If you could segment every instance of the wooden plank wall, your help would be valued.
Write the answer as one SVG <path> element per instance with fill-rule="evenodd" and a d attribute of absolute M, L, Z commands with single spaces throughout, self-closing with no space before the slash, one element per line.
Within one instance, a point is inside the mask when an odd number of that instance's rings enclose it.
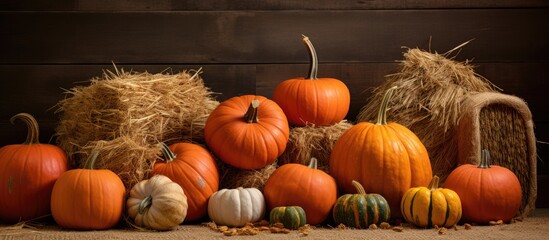
<path fill-rule="evenodd" d="M 351 88 L 352 104 L 348 119 L 353 120 L 370 95 L 369 90 L 381 83 L 386 75 L 396 71 L 406 47 L 417 47 L 443 53 L 464 42 L 473 39 L 455 58 L 460 61 L 471 60 L 477 66 L 476 71 L 503 89 L 505 93 L 516 95 L 526 100 L 534 116 L 536 137 L 541 141 L 549 142 L 549 112 L 545 95 L 549 87 L 549 2 L 543 0 L 423 1 L 398 0 L 378 1 L 311 1 L 200 0 L 194 1 L 154 0 L 62 0 L 53 2 L 34 0 L 8 0 L 0 2 L 0 146 L 24 141 L 25 126 L 9 124 L 8 118 L 19 112 L 29 112 L 35 115 L 42 126 L 41 138 L 44 143 L 51 140 L 58 117 L 55 113 L 55 105 L 63 96 L 64 89 L 84 84 L 90 79 L 101 75 L 103 69 L 113 69 L 112 63 L 127 70 L 158 72 L 169 68 L 175 72 L 203 67 L 205 83 L 218 94 L 218 101 L 242 94 L 257 94 L 270 97 L 274 88 L 281 80 L 306 75 L 308 55 L 301 41 L 301 34 L 306 34 L 314 41 L 320 60 L 320 76 L 342 79 Z M 549 207 L 549 168 L 544 160 L 549 159 L 549 146 L 539 143 L 538 148 L 539 207 Z"/>

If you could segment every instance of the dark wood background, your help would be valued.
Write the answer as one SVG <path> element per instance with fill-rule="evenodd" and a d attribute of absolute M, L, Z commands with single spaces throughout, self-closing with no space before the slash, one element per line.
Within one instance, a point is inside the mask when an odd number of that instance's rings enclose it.
<path fill-rule="evenodd" d="M 27 130 L 22 124 L 10 125 L 8 118 L 19 112 L 31 112 L 41 124 L 41 142 L 50 142 L 59 116 L 55 114 L 55 105 L 63 96 L 64 89 L 86 84 L 89 79 L 101 75 L 103 69 L 113 69 L 112 63 L 126 70 L 157 72 L 170 68 L 174 72 L 203 67 L 203 76 L 208 87 L 217 92 L 219 101 L 241 94 L 256 94 L 271 97 L 274 87 L 285 79 L 307 75 L 308 59 L 306 50 L 301 41 L 301 34 L 307 34 L 314 43 L 320 59 L 319 77 L 333 77 L 343 80 L 351 90 L 352 104 L 348 119 L 353 120 L 370 95 L 371 88 L 380 84 L 386 75 L 396 71 L 406 47 L 417 47 L 443 53 L 468 40 L 475 39 L 464 47 L 456 58 L 461 61 L 472 60 L 478 72 L 503 89 L 505 93 L 519 96 L 527 101 L 534 117 L 536 137 L 541 141 L 549 142 L 549 112 L 546 99 L 549 83 L 549 0 L 484 0 L 476 1 L 440 0 L 332 1 L 326 0 L 308 1 L 204 0 L 187 1 L 169 0 L 60 0 L 55 2 L 36 0 L 3 0 L 0 4 L 0 146 L 23 142 Z M 549 207 L 549 162 L 549 145 L 540 143 L 538 147 L 538 207 Z"/>

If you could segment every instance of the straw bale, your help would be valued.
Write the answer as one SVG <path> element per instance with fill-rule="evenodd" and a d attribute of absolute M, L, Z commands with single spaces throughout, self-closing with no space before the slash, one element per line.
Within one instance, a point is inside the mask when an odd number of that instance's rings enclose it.
<path fill-rule="evenodd" d="M 226 188 L 228 189 L 232 189 L 240 187 L 247 188 L 258 188 L 261 192 L 265 184 L 268 179 L 277 168 L 278 166 L 276 160 L 275 162 L 260 169 L 250 170 L 245 170 L 236 168 L 222 162 L 218 161 L 220 172 L 220 189 Z"/>
<path fill-rule="evenodd" d="M 330 155 L 336 142 L 343 133 L 354 125 L 346 120 L 341 120 L 343 121 L 330 126 L 325 126 L 317 127 L 313 126 L 297 127 L 290 128 L 290 134 L 288 143 L 284 152 L 278 159 L 279 164 L 281 165 L 289 163 L 299 163 L 307 166 L 312 157 L 318 158 L 318 169 L 329 172 L 329 165 Z"/>
<path fill-rule="evenodd" d="M 66 98 L 59 102 L 57 112 L 61 113 L 60 122 L 56 129 L 57 140 L 60 147 L 65 150 L 74 166 L 81 166 L 92 149 L 100 150 L 101 161 L 96 164 L 96 168 L 109 168 L 126 180 L 127 185 L 143 178 L 147 170 L 160 154 L 158 142 L 190 141 L 203 142 L 203 131 L 205 122 L 210 113 L 219 103 L 212 98 L 212 93 L 204 84 L 199 71 L 185 71 L 175 74 L 165 72 L 154 74 L 120 70 L 115 67 L 115 72 L 105 71 L 102 77 L 92 79 L 89 86 L 78 86 L 66 91 Z"/>
<path fill-rule="evenodd" d="M 443 54 L 433 53 L 417 49 L 409 49 L 404 54 L 404 59 L 400 63 L 400 70 L 393 74 L 388 75 L 382 85 L 374 89 L 370 98 L 357 117 L 357 121 L 373 121 L 376 117 L 381 101 L 386 90 L 394 86 L 399 87 L 392 97 L 387 114 L 387 120 L 397 122 L 407 127 L 416 134 L 428 150 L 433 168 L 433 173 L 440 176 L 442 181 L 457 164 L 457 146 L 453 137 L 454 133 L 461 111 L 460 103 L 465 97 L 477 92 L 495 91 L 495 87 L 488 80 L 474 72 L 473 67 L 468 61 L 462 62 L 455 61 L 450 55 L 467 43 L 467 42 Z"/>

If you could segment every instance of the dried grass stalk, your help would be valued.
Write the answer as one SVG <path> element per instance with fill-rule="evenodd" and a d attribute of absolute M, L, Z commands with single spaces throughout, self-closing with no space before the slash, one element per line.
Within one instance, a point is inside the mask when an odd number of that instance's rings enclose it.
<path fill-rule="evenodd" d="M 277 168 L 277 161 L 260 169 L 252 170 L 244 170 L 236 168 L 222 162 L 218 162 L 221 177 L 220 178 L 220 189 L 226 188 L 231 189 L 240 187 L 247 188 L 258 188 L 261 192 L 266 182 L 271 175 Z"/>
<path fill-rule="evenodd" d="M 409 49 L 404 55 L 404 59 L 400 63 L 400 69 L 397 73 L 386 76 L 386 81 L 380 86 L 373 90 L 372 95 L 357 117 L 357 121 L 373 121 L 377 115 L 378 110 L 385 91 L 394 86 L 400 87 L 394 94 L 390 103 L 390 108 L 387 112 L 388 121 L 398 122 L 413 131 L 421 140 L 429 152 L 434 174 L 439 175 L 442 181 L 456 165 L 457 150 L 455 141 L 453 137 L 456 125 L 460 116 L 461 108 L 460 104 L 463 99 L 471 94 L 478 92 L 494 91 L 495 87 L 485 78 L 475 73 L 468 61 L 462 62 L 455 61 L 450 55 L 462 47 L 465 43 L 443 54 L 427 52 L 419 49 Z"/>
<path fill-rule="evenodd" d="M 345 120 L 343 120 L 336 124 L 329 126 L 315 127 L 311 126 L 299 127 L 295 127 L 291 129 L 288 143 L 284 152 L 278 159 L 279 164 L 281 165 L 289 163 L 299 163 L 307 166 L 312 157 L 318 158 L 318 169 L 329 172 L 329 162 L 331 152 L 336 142 L 343 133 L 354 125 Z"/>
<path fill-rule="evenodd" d="M 198 71 L 185 71 L 177 74 L 163 73 L 153 74 L 147 73 L 127 72 L 115 68 L 115 72 L 105 71 L 102 78 L 92 78 L 90 86 L 79 86 L 66 91 L 67 98 L 59 102 L 57 112 L 62 113 L 56 133 L 59 146 L 66 151 L 74 166 L 81 166 L 87 155 L 94 149 L 99 150 L 101 155 L 101 161 L 96 164 L 96 168 L 109 168 L 122 177 L 127 185 L 142 179 L 159 153 L 158 142 L 192 141 L 203 142 L 203 131 L 205 122 L 210 113 L 219 103 L 212 98 L 212 92 L 205 87 Z"/>

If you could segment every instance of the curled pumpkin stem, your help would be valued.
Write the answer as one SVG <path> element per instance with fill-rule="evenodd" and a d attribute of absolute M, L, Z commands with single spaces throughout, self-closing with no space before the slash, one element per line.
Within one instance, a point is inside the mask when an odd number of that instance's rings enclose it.
<path fill-rule="evenodd" d="M 26 123 L 28 131 L 26 141 L 22 144 L 39 144 L 39 126 L 35 118 L 31 115 L 27 113 L 19 113 L 10 118 L 10 122 L 15 125 L 15 120 L 20 119 Z"/>
<path fill-rule="evenodd" d="M 310 59 L 310 63 L 308 79 L 319 79 L 317 78 L 318 66 L 318 60 L 316 52 L 314 47 L 312 43 L 308 37 L 302 34 L 303 40 L 303 41 L 307 47 L 309 54 Z"/>
<path fill-rule="evenodd" d="M 93 150 L 87 159 L 84 166 L 84 169 L 94 169 L 94 166 L 96 161 L 99 154 L 99 151 Z"/>
<path fill-rule="evenodd" d="M 252 100 L 248 109 L 244 116 L 246 122 L 251 123 L 256 123 L 259 121 L 258 116 L 258 112 L 259 100 L 255 99 L 253 100 Z"/>
<path fill-rule="evenodd" d="M 357 181 L 353 180 L 352 183 L 352 184 L 355 188 L 356 189 L 358 194 L 366 194 L 366 192 L 363 186 Z"/>
<path fill-rule="evenodd" d="M 397 88 L 397 86 L 393 86 L 387 90 L 383 98 L 380 108 L 378 112 L 377 120 L 376 124 L 379 125 L 383 125 L 387 124 L 387 120 L 386 113 L 388 109 L 388 105 L 392 96 L 394 92 Z"/>

